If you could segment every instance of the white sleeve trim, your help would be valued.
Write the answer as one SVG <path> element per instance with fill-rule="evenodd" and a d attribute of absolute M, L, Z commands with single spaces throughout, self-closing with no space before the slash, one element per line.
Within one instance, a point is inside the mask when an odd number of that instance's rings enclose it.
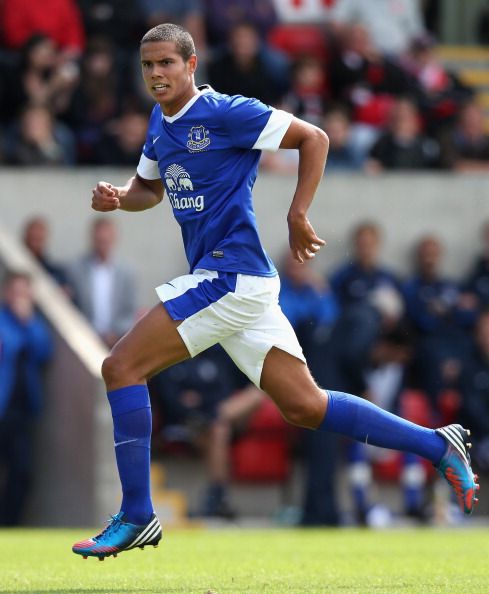
<path fill-rule="evenodd" d="M 260 150 L 277 151 L 283 138 L 285 135 L 291 123 L 294 116 L 291 114 L 282 110 L 277 109 L 273 109 L 268 121 L 252 148 Z"/>
<path fill-rule="evenodd" d="M 139 163 L 137 167 L 137 172 L 140 177 L 144 179 L 151 180 L 160 179 L 160 174 L 158 166 L 158 162 L 148 158 L 142 153 Z"/>

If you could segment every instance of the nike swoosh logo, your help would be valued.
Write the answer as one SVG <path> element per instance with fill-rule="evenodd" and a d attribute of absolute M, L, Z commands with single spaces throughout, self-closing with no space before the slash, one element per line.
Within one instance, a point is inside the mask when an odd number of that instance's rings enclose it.
<path fill-rule="evenodd" d="M 157 143 L 155 142 L 161 137 L 159 136 L 155 137 L 157 138 L 153 138 L 153 144 Z"/>
<path fill-rule="evenodd" d="M 134 439 L 127 440 L 119 442 L 118 442 L 114 444 L 115 446 L 116 447 L 121 445 L 130 443 L 138 441 L 138 439 L 136 438 Z"/>

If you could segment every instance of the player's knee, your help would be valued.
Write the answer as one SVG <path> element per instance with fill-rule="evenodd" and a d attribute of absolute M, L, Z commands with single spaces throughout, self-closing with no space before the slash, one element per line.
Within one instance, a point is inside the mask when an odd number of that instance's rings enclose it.
<path fill-rule="evenodd" d="M 101 370 L 102 376 L 106 384 L 111 384 L 115 376 L 115 362 L 113 357 L 110 355 L 104 359 Z"/>
<path fill-rule="evenodd" d="M 281 410 L 286 421 L 293 425 L 314 429 L 320 424 L 324 415 L 324 404 L 318 399 L 303 399 L 292 404 Z"/>
<path fill-rule="evenodd" d="M 125 383 L 132 383 L 131 379 L 127 377 L 129 371 L 127 365 L 121 357 L 113 353 L 112 353 L 102 362 L 102 375 L 104 380 L 107 385 L 111 385 L 122 382 Z"/>

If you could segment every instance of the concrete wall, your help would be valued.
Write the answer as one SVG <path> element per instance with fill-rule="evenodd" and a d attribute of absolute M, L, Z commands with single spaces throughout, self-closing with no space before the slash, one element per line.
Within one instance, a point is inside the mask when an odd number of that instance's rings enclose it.
<path fill-rule="evenodd" d="M 348 257 L 350 247 L 349 236 L 352 226 L 363 219 L 376 219 L 385 230 L 384 261 L 403 272 L 408 272 L 411 252 L 414 242 L 428 231 L 438 234 L 446 245 L 446 272 L 457 277 L 465 273 L 479 248 L 480 223 L 489 218 L 489 176 L 460 176 L 449 174 L 423 175 L 396 175 L 377 177 L 328 175 L 324 180 L 310 212 L 310 218 L 319 235 L 327 239 L 328 247 L 322 250 L 315 263 L 319 270 L 328 272 Z M 67 171 L 59 170 L 24 170 L 3 168 L 0 173 L 0 222 L 17 235 L 26 217 L 36 213 L 45 214 L 52 222 L 52 255 L 56 260 L 67 261 L 80 254 L 87 244 L 87 225 L 95 213 L 90 209 L 91 189 L 100 178 L 116 184 L 125 182 L 133 171 L 90 168 Z M 141 305 L 150 306 L 156 302 L 153 287 L 187 271 L 179 230 L 166 200 L 155 209 L 140 213 L 113 212 L 120 228 L 120 255 L 135 267 L 140 281 Z M 255 207 L 263 241 L 272 258 L 278 263 L 287 245 L 286 213 L 294 191 L 295 178 L 261 174 L 255 187 Z"/>

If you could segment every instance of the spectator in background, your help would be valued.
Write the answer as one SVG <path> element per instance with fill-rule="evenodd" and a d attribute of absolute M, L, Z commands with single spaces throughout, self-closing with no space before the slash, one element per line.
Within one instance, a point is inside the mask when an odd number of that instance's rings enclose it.
<path fill-rule="evenodd" d="M 105 37 L 91 38 L 81 63 L 81 76 L 79 88 L 74 96 L 69 112 L 69 121 L 77 136 L 79 163 L 94 163 L 95 159 L 94 153 L 95 147 L 101 140 L 103 131 L 106 124 L 119 116 L 125 105 L 134 96 L 135 92 L 132 87 L 132 77 L 127 75 L 127 66 L 124 74 L 119 62 L 116 49 L 110 40 Z"/>
<path fill-rule="evenodd" d="M 161 23 L 170 22 L 181 25 L 192 35 L 197 49 L 200 56 L 205 57 L 207 45 L 206 36 L 206 24 L 204 6 L 203 0 L 137 0 L 136 4 L 138 4 L 142 13 L 146 29 L 151 28 Z"/>
<path fill-rule="evenodd" d="M 40 412 L 43 400 L 42 369 L 51 357 L 53 346 L 51 334 L 45 322 L 35 310 L 30 277 L 24 273 L 12 272 L 4 278 L 2 301 L 0 305 L 0 501 L 0 526 L 13 526 L 21 523 L 26 501 L 30 493 L 33 468 L 33 434 L 36 418 Z"/>
<path fill-rule="evenodd" d="M 338 54 L 331 62 L 329 73 L 331 94 L 333 99 L 338 102 L 344 103 L 350 108 L 354 122 L 360 123 L 375 128 L 383 127 L 388 119 L 390 108 L 393 102 L 393 97 L 412 93 L 416 83 L 395 61 L 382 55 L 373 45 L 372 39 L 365 27 L 359 24 L 351 24 L 342 29 L 339 36 Z"/>
<path fill-rule="evenodd" d="M 197 77 L 198 84 L 204 84 L 208 82 L 207 71 L 207 65 L 210 55 L 207 43 L 207 27 L 205 5 L 206 0 L 135 0 L 141 11 L 146 30 L 162 23 L 169 22 L 177 24 L 185 28 L 192 36 L 199 55 L 199 70 Z M 148 100 L 147 96 L 141 84 L 139 57 L 138 58 L 136 79 L 141 85 L 141 98 Z"/>
<path fill-rule="evenodd" d="M 460 384 L 462 395 L 462 414 L 463 420 L 471 423 L 474 448 L 471 453 L 479 470 L 485 473 L 489 472 L 489 309 L 483 309 L 479 314 L 476 324 L 472 352 L 468 360 L 464 366 Z"/>
<path fill-rule="evenodd" d="M 75 62 L 63 60 L 53 40 L 44 34 L 36 34 L 29 38 L 21 49 L 17 60 L 6 70 L 4 110 L 0 117 L 4 121 L 10 120 L 16 115 L 28 104 L 42 105 L 48 107 L 54 114 L 63 114 L 67 108 L 78 81 L 78 67 Z"/>
<path fill-rule="evenodd" d="M 281 107 L 286 110 L 316 126 L 321 126 L 326 107 L 326 96 L 327 94 L 325 70 L 320 60 L 313 56 L 305 56 L 298 59 L 293 65 L 291 79 L 291 88 L 284 98 Z"/>
<path fill-rule="evenodd" d="M 260 390 L 243 376 L 236 387 L 218 405 L 215 416 L 211 423 L 205 451 L 209 484 L 206 490 L 202 511 L 205 516 L 218 516 L 231 519 L 236 514 L 229 502 L 229 489 L 231 466 L 231 447 L 233 438 L 245 431 L 252 416 L 259 408 L 266 397 L 265 393 Z M 237 370 L 233 369 L 235 375 Z"/>
<path fill-rule="evenodd" d="M 380 252 L 382 245 L 381 229 L 375 223 L 363 222 L 356 226 L 353 232 L 353 251 L 352 260 L 339 268 L 331 277 L 331 285 L 340 307 L 340 315 L 332 330 L 329 342 L 323 354 L 322 364 L 326 385 L 345 392 L 354 392 L 369 398 L 367 374 L 371 364 L 371 354 L 375 344 L 382 332 L 388 331 L 394 321 L 400 318 L 402 311 L 402 302 L 399 282 L 395 274 L 380 264 Z M 366 449 L 363 444 L 348 442 L 347 452 L 348 466 L 348 480 L 354 506 L 355 519 L 361 524 L 369 523 L 371 471 Z"/>
<path fill-rule="evenodd" d="M 329 147 L 326 172 L 337 171 L 361 171 L 366 157 L 367 152 L 361 139 L 356 135 L 347 109 L 341 105 L 337 105 L 328 110 L 323 120 L 323 127 L 329 138 Z"/>
<path fill-rule="evenodd" d="M 260 45 L 260 60 L 264 63 L 267 72 L 270 77 L 269 85 L 276 88 L 276 93 L 281 97 L 288 89 L 289 74 L 288 69 L 288 61 L 281 52 L 273 48 L 267 41 L 268 34 L 277 22 L 277 18 L 272 0 L 228 0 L 224 2 L 220 0 L 203 0 L 206 16 L 206 27 L 208 38 L 209 52 L 212 59 L 218 59 L 222 53 L 227 51 L 229 45 L 230 33 L 237 26 L 245 23 L 252 27 L 258 37 Z M 241 88 L 240 95 L 246 92 Z"/>
<path fill-rule="evenodd" d="M 66 125 L 56 119 L 46 106 L 40 105 L 27 105 L 17 119 L 14 120 L 7 132 L 5 140 L 5 156 L 7 163 L 16 165 L 29 166 L 65 166 L 74 165 L 76 161 L 76 149 L 74 135 Z"/>
<path fill-rule="evenodd" d="M 477 258 L 464 282 L 464 293 L 463 298 L 467 310 L 475 310 L 489 308 L 489 221 L 485 221 L 481 231 L 482 243 L 482 252 Z"/>
<path fill-rule="evenodd" d="M 231 95 L 239 94 L 256 98 L 267 104 L 276 104 L 286 92 L 287 80 L 276 80 L 277 74 L 264 56 L 262 45 L 258 31 L 252 23 L 241 23 L 235 25 L 230 29 L 226 49 L 210 60 L 208 67 L 208 75 L 210 84 L 219 92 Z"/>
<path fill-rule="evenodd" d="M 390 306 L 385 308 L 379 300 L 377 307 L 380 317 L 379 333 L 371 347 L 365 374 L 368 398 L 376 404 L 396 414 L 402 414 L 408 419 L 419 424 L 430 426 L 437 420 L 432 410 L 426 417 L 420 419 L 420 411 L 424 412 L 430 408 L 424 393 L 419 391 L 416 383 L 413 378 L 411 367 L 413 354 L 413 338 L 410 325 L 405 319 L 401 295 L 395 310 Z M 413 454 L 388 451 L 381 452 L 373 448 L 367 448 L 367 460 L 381 471 L 384 465 L 398 465 L 402 489 L 404 513 L 409 517 L 422 521 L 427 519 L 426 511 L 425 491 L 428 475 L 422 459 Z M 375 523 L 376 505 L 366 512 L 366 520 Z M 362 472 L 368 477 L 372 477 L 371 469 Z M 386 515 L 389 521 L 390 510 Z"/>
<path fill-rule="evenodd" d="M 82 15 L 87 38 L 107 37 L 118 50 L 127 56 L 127 48 L 140 38 L 144 31 L 144 27 L 142 11 L 138 1 L 132 0 L 76 0 Z"/>
<path fill-rule="evenodd" d="M 199 512 L 202 516 L 234 519 L 236 512 L 231 505 L 229 494 L 230 470 L 230 452 L 233 436 L 245 427 L 249 418 L 262 402 L 265 396 L 263 392 L 248 382 L 247 378 L 238 372 L 220 346 L 216 345 L 194 358 L 183 362 L 160 373 L 150 380 L 151 396 L 156 412 L 155 424 L 160 426 L 160 432 L 155 432 L 154 447 L 163 451 L 174 442 L 187 444 L 202 450 L 205 456 L 208 482 Z"/>
<path fill-rule="evenodd" d="M 290 112 L 314 125 L 321 126 L 327 103 L 327 90 L 325 69 L 321 61 L 315 56 L 308 55 L 300 57 L 293 65 L 290 90 L 286 93 L 279 105 L 281 109 Z M 266 151 L 262 153 L 260 165 L 265 170 L 279 174 L 291 174 L 296 172 L 298 163 L 298 154 L 296 150 L 285 149 L 274 153 Z"/>
<path fill-rule="evenodd" d="M 461 290 L 454 281 L 443 276 L 442 271 L 443 248 L 439 239 L 431 234 L 420 239 L 415 250 L 415 275 L 404 284 L 404 293 L 408 316 L 417 335 L 415 367 L 419 382 L 432 401 L 433 409 L 438 410 L 440 401 L 445 390 L 453 387 L 457 384 L 462 363 L 468 349 L 467 334 L 467 327 L 472 317 L 460 305 Z"/>
<path fill-rule="evenodd" d="M 43 0 L 43 2 L 32 2 L 28 0 L 8 0 L 0 3 L 0 23 L 2 23 L 2 30 L 3 44 L 9 49 L 20 49 L 33 35 L 41 33 L 52 39 L 67 58 L 76 60 L 82 53 L 85 46 L 85 35 L 80 12 L 75 0 Z"/>
<path fill-rule="evenodd" d="M 340 0 L 336 5 L 333 15 L 334 22 L 340 27 L 353 23 L 360 23 L 366 28 L 377 49 L 382 53 L 393 56 L 398 56 L 409 48 L 411 41 L 425 32 L 420 0 Z"/>
<path fill-rule="evenodd" d="M 280 306 L 296 332 L 311 371 L 316 380 L 321 383 L 325 377 L 324 369 L 325 346 L 328 341 L 332 326 L 338 314 L 336 301 L 327 283 L 314 271 L 309 262 L 298 263 L 288 250 L 283 259 L 281 269 L 281 288 L 279 296 Z M 302 441 L 305 471 L 301 523 L 306 526 L 321 525 L 336 525 L 340 522 L 336 496 L 336 474 L 335 451 L 337 444 L 337 435 L 307 431 L 302 433 Z"/>
<path fill-rule="evenodd" d="M 25 246 L 40 265 L 58 284 L 68 292 L 66 273 L 63 267 L 51 260 L 47 252 L 49 236 L 49 226 L 47 220 L 41 216 L 34 216 L 26 221 L 23 229 L 22 238 Z"/>
<path fill-rule="evenodd" d="M 122 113 L 120 117 L 108 123 L 100 140 L 94 147 L 94 160 L 97 164 L 104 165 L 111 165 L 126 166 L 133 165 L 140 157 L 141 147 L 145 144 L 147 125 L 147 114 L 140 111 L 130 109 Z"/>
<path fill-rule="evenodd" d="M 339 267 L 333 274 L 331 278 L 331 287 L 342 310 L 352 305 L 367 303 L 377 289 L 384 287 L 390 287 L 396 292 L 400 291 L 399 281 L 394 273 L 381 265 L 379 261 L 382 242 L 381 228 L 375 223 L 367 221 L 358 224 L 353 231 L 353 252 L 351 261 Z"/>
<path fill-rule="evenodd" d="M 335 6 L 340 0 L 272 0 L 280 23 L 287 25 L 305 24 L 308 25 L 312 23 L 323 24 L 331 20 L 334 14 Z"/>
<path fill-rule="evenodd" d="M 436 141 L 422 134 L 421 129 L 420 115 L 414 102 L 409 99 L 404 98 L 396 100 L 392 106 L 387 130 L 381 134 L 371 149 L 369 157 L 365 164 L 365 168 L 368 173 L 378 173 L 385 170 L 410 170 L 431 168 L 437 165 L 439 158 L 439 147 Z"/>
<path fill-rule="evenodd" d="M 433 133 L 443 125 L 451 123 L 462 105 L 473 95 L 473 91 L 461 83 L 458 77 L 446 69 L 434 52 L 435 42 L 431 36 L 425 35 L 413 40 L 408 51 L 401 59 L 401 64 L 417 83 L 418 87 L 418 96 L 420 109 L 428 132 Z"/>
<path fill-rule="evenodd" d="M 485 130 L 485 119 L 483 110 L 475 101 L 471 101 L 462 108 L 452 129 L 443 134 L 440 139 L 442 165 L 457 172 L 464 173 L 484 173 L 489 171 L 489 136 Z"/>
<path fill-rule="evenodd" d="M 451 318 L 457 318 L 460 290 L 455 281 L 442 276 L 441 266 L 443 254 L 443 247 L 439 239 L 433 235 L 428 235 L 421 238 L 418 242 L 415 249 L 415 276 L 406 282 L 404 286 L 404 292 L 407 308 L 407 312 L 412 322 L 419 333 L 424 334 L 438 331 Z"/>
<path fill-rule="evenodd" d="M 338 310 L 334 296 L 324 278 L 314 272 L 309 263 L 298 263 L 288 249 L 283 258 L 281 270 L 281 287 L 279 297 L 279 303 L 289 321 L 296 331 L 302 323 L 331 325 L 336 318 Z"/>
<path fill-rule="evenodd" d="M 260 39 L 265 40 L 268 33 L 277 22 L 277 18 L 273 2 L 272 0 L 228 0 L 224 2 L 221 0 L 203 0 L 206 14 L 206 24 L 210 46 L 217 49 L 225 44 L 229 36 L 229 31 L 239 24 L 245 22 L 252 24 L 256 30 Z"/>
<path fill-rule="evenodd" d="M 126 333 L 135 320 L 137 308 L 135 279 L 132 271 L 124 264 L 118 260 L 114 253 L 117 237 L 116 227 L 112 220 L 104 218 L 96 218 L 91 225 L 90 247 L 88 253 L 77 260 L 67 270 L 69 284 L 72 288 L 74 302 L 85 316 L 108 347 L 112 347 L 122 335 Z"/>

